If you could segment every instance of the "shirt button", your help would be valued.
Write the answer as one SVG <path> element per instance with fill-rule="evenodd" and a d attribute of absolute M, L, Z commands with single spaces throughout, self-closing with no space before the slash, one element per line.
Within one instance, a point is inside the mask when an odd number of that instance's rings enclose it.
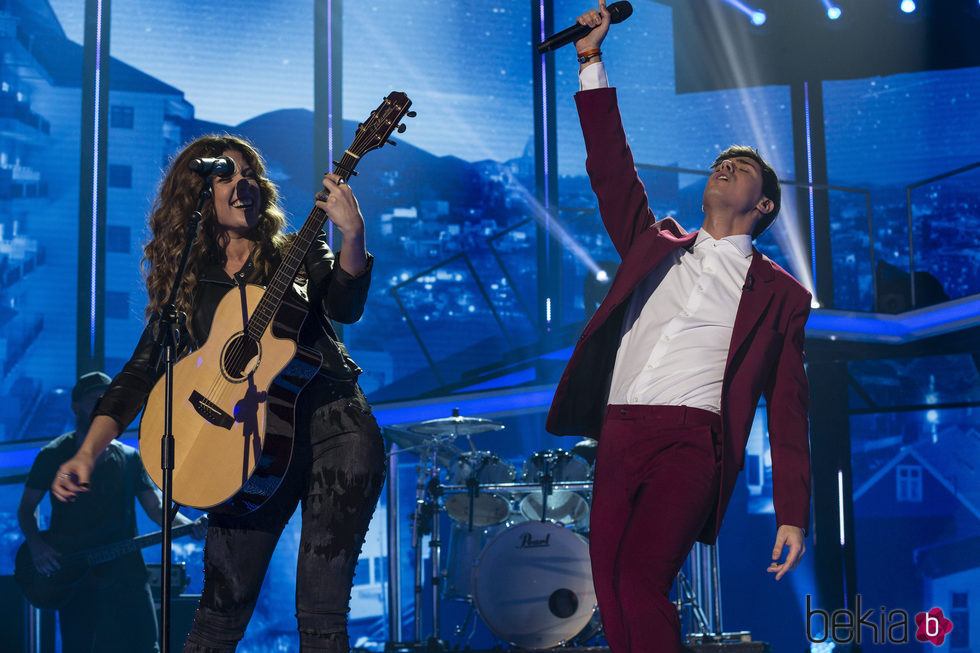
<path fill-rule="evenodd" d="M 690 315 L 688 311 L 684 310 L 685 311 L 681 311 L 680 315 L 683 317 L 687 317 Z"/>
<path fill-rule="evenodd" d="M 706 272 L 711 273 L 713 272 L 713 269 L 709 266 L 705 268 L 705 270 Z"/>

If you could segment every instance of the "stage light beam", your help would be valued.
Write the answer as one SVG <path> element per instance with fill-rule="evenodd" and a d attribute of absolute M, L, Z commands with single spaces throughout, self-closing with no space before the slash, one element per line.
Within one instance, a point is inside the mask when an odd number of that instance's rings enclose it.
<path fill-rule="evenodd" d="M 832 6 L 827 8 L 827 15 L 829 19 L 833 21 L 838 20 L 841 16 L 842 12 L 840 8 L 836 6 Z"/>
<path fill-rule="evenodd" d="M 709 18 L 714 24 L 720 37 L 718 46 L 722 48 L 732 66 L 731 74 L 736 81 L 735 90 L 747 112 L 748 123 L 745 129 L 732 134 L 733 142 L 751 142 L 761 149 L 770 139 L 769 130 L 766 126 L 766 121 L 745 80 L 750 77 L 741 68 L 744 64 L 741 55 L 749 46 L 724 26 L 731 22 L 719 3 L 708 5 L 710 13 Z M 782 211 L 784 217 L 775 222 L 772 229 L 772 236 L 790 263 L 791 271 L 805 288 L 816 297 L 813 269 L 810 264 L 810 253 L 805 244 L 804 234 L 796 227 L 795 202 L 786 201 Z M 770 165 L 776 170 L 792 170 L 792 166 L 784 165 L 784 155 L 782 151 L 771 149 L 767 152 Z M 735 7 L 750 16 L 753 11 L 737 0 L 724 0 L 725 4 Z"/>
<path fill-rule="evenodd" d="M 918 8 L 914 0 L 902 0 L 899 6 L 902 12 L 909 14 L 913 13 Z"/>
<path fill-rule="evenodd" d="M 765 12 L 760 9 L 754 9 L 749 7 L 739 0 L 724 0 L 725 3 L 737 9 L 747 16 L 755 26 L 761 26 L 766 22 L 767 18 Z"/>

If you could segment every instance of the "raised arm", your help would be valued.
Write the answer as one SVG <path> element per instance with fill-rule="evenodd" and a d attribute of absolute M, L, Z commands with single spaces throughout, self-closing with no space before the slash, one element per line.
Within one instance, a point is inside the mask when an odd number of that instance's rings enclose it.
<path fill-rule="evenodd" d="M 575 44 L 580 63 L 580 85 L 583 90 L 575 96 L 587 152 L 586 167 L 592 187 L 598 199 L 600 214 L 608 234 L 621 257 L 625 257 L 637 235 L 657 221 L 649 207 L 645 189 L 639 179 L 622 124 L 615 89 L 608 87 L 601 52 L 601 45 L 609 29 L 610 16 L 603 0 L 597 8 L 578 16 L 577 22 L 594 28 Z"/>
<path fill-rule="evenodd" d="M 315 239 L 304 261 L 310 280 L 313 300 L 318 302 L 326 316 L 341 323 L 353 323 L 360 319 L 369 291 L 373 258 L 366 250 L 364 221 L 353 193 L 346 183 L 341 183 L 338 175 L 325 175 L 323 183 L 324 188 L 329 194 L 327 200 L 317 200 L 317 206 L 324 210 L 343 236 L 343 244 L 339 255 L 335 256 L 322 235 Z"/>

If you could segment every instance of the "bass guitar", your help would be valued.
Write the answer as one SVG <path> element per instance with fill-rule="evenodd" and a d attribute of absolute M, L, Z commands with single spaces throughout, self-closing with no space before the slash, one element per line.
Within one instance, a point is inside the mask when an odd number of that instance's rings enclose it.
<path fill-rule="evenodd" d="M 296 398 L 320 368 L 321 355 L 315 350 L 297 345 L 296 341 L 309 307 L 288 293 L 301 262 L 327 219 L 327 214 L 315 205 L 299 232 L 294 236 L 268 286 L 242 285 L 229 291 L 218 305 L 207 342 L 175 364 L 173 378 L 173 429 L 175 442 L 172 492 L 175 503 L 222 514 L 243 514 L 258 508 L 279 486 L 292 455 Z M 400 122 L 412 104 L 404 93 L 392 92 L 359 128 L 333 172 L 347 181 L 366 152 L 383 147 L 395 130 L 405 131 Z M 162 486 L 161 436 L 164 431 L 165 376 L 151 390 L 140 426 L 139 451 L 148 474 L 158 486 Z"/>
<path fill-rule="evenodd" d="M 59 609 L 67 603 L 81 586 L 102 586 L 108 581 L 100 576 L 100 565 L 162 541 L 162 530 L 149 534 L 88 549 L 62 554 L 59 559 L 60 568 L 50 575 L 43 574 L 36 569 L 27 541 L 21 544 L 16 554 L 14 576 L 26 599 L 38 609 Z M 177 538 L 190 533 L 195 524 L 187 524 L 172 529 L 172 537 Z M 57 551 L 62 543 L 52 538 L 48 531 L 41 531 L 40 536 Z"/>

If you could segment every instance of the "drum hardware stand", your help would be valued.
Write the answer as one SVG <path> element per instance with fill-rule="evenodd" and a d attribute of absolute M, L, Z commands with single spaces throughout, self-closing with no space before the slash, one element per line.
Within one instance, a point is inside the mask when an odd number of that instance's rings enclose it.
<path fill-rule="evenodd" d="M 389 451 L 388 462 L 387 495 L 387 567 L 388 571 L 387 598 L 389 641 L 400 641 L 402 637 L 401 582 L 401 565 L 399 527 L 399 502 L 398 456 L 400 450 L 397 444 L 392 443 Z"/>
<path fill-rule="evenodd" d="M 438 499 L 441 494 L 441 487 L 437 473 L 430 478 L 428 491 L 428 495 L 432 498 L 429 518 L 431 535 L 429 545 L 430 549 L 432 608 L 432 635 L 429 640 L 429 650 L 437 651 L 446 650 L 446 645 L 439 639 L 441 610 L 440 597 L 440 590 L 442 582 L 441 557 L 441 546 Z"/>
<path fill-rule="evenodd" d="M 707 618 L 695 595 L 692 585 L 688 580 L 683 571 L 679 571 L 677 577 L 677 597 L 675 601 L 675 606 L 680 614 L 685 607 L 689 608 L 698 627 L 703 634 L 709 631 L 708 627 Z"/>
<path fill-rule="evenodd" d="M 412 525 L 412 544 L 415 550 L 414 599 L 414 642 L 388 641 L 384 651 L 392 653 L 444 652 L 448 650 L 447 644 L 439 639 L 440 621 L 440 588 L 443 583 L 440 557 L 441 545 L 439 518 L 439 497 L 444 493 L 439 478 L 439 456 L 455 449 L 450 444 L 461 435 L 466 436 L 472 450 L 477 451 L 470 435 L 501 430 L 505 425 L 486 419 L 461 416 L 458 409 L 453 409 L 451 417 L 389 427 L 385 432 L 386 438 L 403 448 L 393 450 L 392 454 L 410 451 L 418 454 L 415 512 L 410 516 Z M 398 530 L 398 517 L 391 515 L 392 507 L 397 505 L 397 488 L 389 485 L 389 601 L 389 638 L 400 640 L 401 634 L 400 609 L 400 576 L 392 571 L 399 563 L 398 557 L 391 554 L 397 552 Z M 433 634 L 428 640 L 422 642 L 422 609 L 423 571 L 422 540 L 425 534 L 430 534 L 433 621 Z M 475 498 L 480 493 L 478 484 L 472 489 L 462 488 L 471 492 L 469 522 L 472 531 Z M 397 465 L 389 461 L 390 477 L 396 476 Z M 398 601 L 391 601 L 392 597 L 398 597 Z M 399 583 L 392 588 L 391 582 Z"/>
<path fill-rule="evenodd" d="M 475 612 L 475 605 L 471 596 L 467 601 L 469 607 L 466 616 L 461 624 L 458 624 L 454 629 L 453 633 L 457 640 L 456 648 L 459 646 L 458 640 L 463 637 L 464 632 L 468 626 Z M 473 626 L 468 636 L 466 636 L 467 646 L 475 633 L 477 623 L 474 619 Z"/>
<path fill-rule="evenodd" d="M 441 545 L 439 534 L 438 511 L 438 497 L 441 493 L 438 475 L 437 453 L 438 443 L 434 442 L 424 446 L 426 456 L 421 456 L 417 467 L 416 508 L 412 516 L 412 543 L 415 554 L 415 572 L 414 601 L 415 615 L 414 642 L 403 644 L 409 650 L 441 651 L 446 649 L 445 645 L 439 638 L 439 591 L 441 580 L 439 553 Z M 417 648 L 422 642 L 422 581 L 423 569 L 422 540 L 425 534 L 431 534 L 430 543 L 430 562 L 432 566 L 432 617 L 433 633 L 422 649 Z"/>
<path fill-rule="evenodd" d="M 479 482 L 477 479 L 475 473 L 468 478 L 466 482 L 468 497 L 468 532 L 473 532 L 474 508 L 475 499 L 479 494 Z"/>
<path fill-rule="evenodd" d="M 678 610 L 682 607 L 681 599 L 682 591 L 686 601 L 685 605 L 691 608 L 699 632 L 690 632 L 685 639 L 687 644 L 716 643 L 743 641 L 751 641 L 751 634 L 747 631 L 724 632 L 722 625 L 722 613 L 718 546 L 696 543 L 689 559 L 693 582 L 689 582 L 682 572 L 678 574 Z M 702 608 L 702 602 L 711 612 L 707 612 Z M 701 597 L 703 601 L 699 602 L 696 597 Z"/>
<path fill-rule="evenodd" d="M 553 491 L 553 477 L 551 470 L 552 457 L 549 454 L 544 457 L 544 471 L 539 474 L 539 478 L 542 490 L 542 497 L 541 522 L 545 522 L 547 518 L 548 504 L 548 497 L 552 495 Z"/>
<path fill-rule="evenodd" d="M 479 496 L 480 486 L 479 481 L 477 477 L 479 473 L 483 471 L 490 460 L 483 459 L 477 469 L 473 470 L 466 482 L 468 497 L 468 533 L 473 531 L 474 508 L 475 498 Z M 472 450 L 475 451 L 471 437 L 467 435 Z M 454 415 L 458 415 L 458 409 L 454 409 Z"/>

